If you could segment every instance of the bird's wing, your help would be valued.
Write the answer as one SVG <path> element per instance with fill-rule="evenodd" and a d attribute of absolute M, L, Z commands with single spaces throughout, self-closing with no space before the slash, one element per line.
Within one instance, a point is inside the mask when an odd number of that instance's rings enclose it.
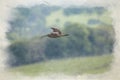
<path fill-rule="evenodd" d="M 61 34 L 61 31 L 59 29 L 55 28 L 50 28 L 54 31 L 52 32 L 59 32 L 57 33 Z"/>

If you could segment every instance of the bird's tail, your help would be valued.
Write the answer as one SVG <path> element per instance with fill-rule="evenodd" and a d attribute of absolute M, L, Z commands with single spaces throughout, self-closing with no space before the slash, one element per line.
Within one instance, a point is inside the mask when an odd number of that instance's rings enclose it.
<path fill-rule="evenodd" d="M 69 34 L 64 34 L 61 36 L 69 36 Z"/>
<path fill-rule="evenodd" d="M 47 37 L 47 35 L 44 35 L 39 38 L 42 38 Z"/>

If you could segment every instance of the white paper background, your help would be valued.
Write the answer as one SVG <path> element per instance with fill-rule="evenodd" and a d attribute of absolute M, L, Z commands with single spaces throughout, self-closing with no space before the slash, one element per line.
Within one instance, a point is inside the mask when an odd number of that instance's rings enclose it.
<path fill-rule="evenodd" d="M 0 0 L 0 80 L 120 80 L 120 47 L 120 35 L 119 37 L 120 31 L 120 1 L 118 0 Z M 7 41 L 5 32 L 7 32 L 10 27 L 9 26 L 6 21 L 10 19 L 10 12 L 12 8 L 17 6 L 20 5 L 29 6 L 27 7 L 32 6 L 36 4 L 40 4 L 44 2 L 45 4 L 54 5 L 60 5 L 64 7 L 71 5 L 91 6 L 103 6 L 107 8 L 111 11 L 112 11 L 111 17 L 113 18 L 113 23 L 116 35 L 116 41 L 114 49 L 114 60 L 111 66 L 112 66 L 112 69 L 110 71 L 103 74 L 95 75 L 85 75 L 71 76 L 60 74 L 52 74 L 48 76 L 44 75 L 43 76 L 31 77 L 18 74 L 14 75 L 16 74 L 12 75 L 10 72 L 6 72 L 4 68 L 8 66 L 5 63 L 5 62 L 7 59 L 7 53 L 9 53 L 5 50 L 6 48 L 9 44 L 8 39 Z"/>

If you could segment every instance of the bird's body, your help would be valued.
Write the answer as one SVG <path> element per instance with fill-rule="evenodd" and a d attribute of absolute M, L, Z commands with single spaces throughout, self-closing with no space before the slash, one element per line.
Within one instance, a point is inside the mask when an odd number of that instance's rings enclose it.
<path fill-rule="evenodd" d="M 50 28 L 54 31 L 52 32 L 51 33 L 41 37 L 47 37 L 45 36 L 52 38 L 56 38 L 66 36 L 68 36 L 68 34 L 63 34 L 59 29 L 55 28 Z"/>

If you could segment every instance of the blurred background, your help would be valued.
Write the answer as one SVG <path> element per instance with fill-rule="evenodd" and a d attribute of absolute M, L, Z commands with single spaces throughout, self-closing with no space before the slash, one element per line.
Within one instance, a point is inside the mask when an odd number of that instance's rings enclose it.
<path fill-rule="evenodd" d="M 100 73 L 110 69 L 110 64 L 112 61 L 113 56 L 112 55 L 114 43 L 115 35 L 112 23 L 112 19 L 110 16 L 111 13 L 106 9 L 103 7 L 92 7 L 72 6 L 66 7 L 56 6 L 52 6 L 44 4 L 39 4 L 41 5 L 37 5 L 30 7 L 19 6 L 13 9 L 11 13 L 12 13 L 12 18 L 8 22 L 10 26 L 11 27 L 7 33 L 7 37 L 11 43 L 11 44 L 8 48 L 10 52 L 9 55 L 9 59 L 8 63 L 13 70 L 14 72 L 18 71 L 27 74 L 36 75 L 36 73 L 60 72 L 65 73 L 73 74 L 94 73 Z M 56 38 L 55 39 L 46 37 L 41 39 L 40 37 L 44 35 L 48 34 L 52 32 L 51 27 L 55 27 L 59 29 L 64 33 L 68 33 L 70 35 L 66 37 Z"/>

